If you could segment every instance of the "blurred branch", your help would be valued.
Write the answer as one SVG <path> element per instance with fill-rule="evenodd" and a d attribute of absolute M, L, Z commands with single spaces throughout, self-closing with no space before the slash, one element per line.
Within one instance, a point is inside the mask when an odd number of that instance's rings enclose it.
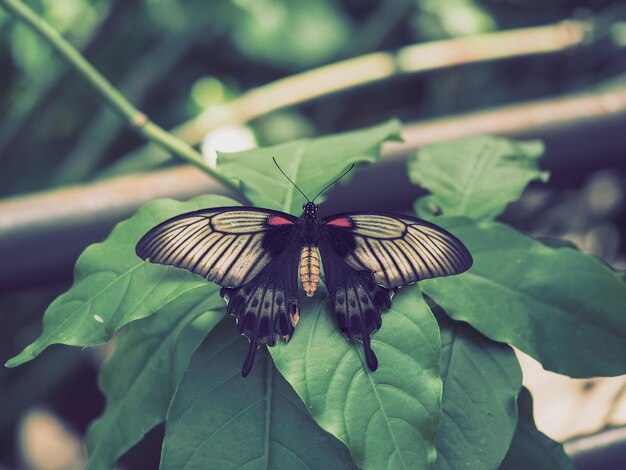
<path fill-rule="evenodd" d="M 404 143 L 384 146 L 381 163 L 359 170 L 347 185 L 337 186 L 322 207 L 322 212 L 329 213 L 350 210 L 397 210 L 409 207 L 422 190 L 410 183 L 406 175 L 406 156 L 421 147 L 437 141 L 483 134 L 545 139 L 547 153 L 541 166 L 562 176 L 583 173 L 609 166 L 623 165 L 623 149 L 626 144 L 626 135 L 623 131 L 626 118 L 626 88 L 605 92 L 597 92 L 514 105 L 405 126 L 403 133 Z M 170 197 L 184 200 L 199 194 L 213 194 L 234 195 L 215 181 L 190 166 L 179 166 L 172 168 L 13 198 L 0 201 L 0 280 L 0 292 L 61 279 L 70 278 L 76 258 L 87 245 L 106 236 L 115 223 L 131 215 L 138 207 L 155 198 Z M 389 190 L 388 181 L 394 181 L 393 191 Z"/>
<path fill-rule="evenodd" d="M 558 52 L 583 44 L 592 26 L 591 22 L 571 20 L 545 26 L 490 33 L 469 37 L 430 42 L 405 47 L 395 52 L 382 52 L 369 54 L 346 60 L 287 77 L 249 91 L 226 105 L 209 108 L 198 116 L 174 128 L 171 132 L 181 139 L 191 144 L 198 144 L 209 130 L 228 124 L 240 124 L 276 110 L 306 102 L 313 99 L 405 74 L 419 73 L 466 64 L 523 56 Z M 148 145 L 123 156 L 122 160 L 104 172 L 105 176 L 136 171 L 161 164 L 168 160 L 168 155 L 153 145 Z"/>
<path fill-rule="evenodd" d="M 563 444 L 567 454 L 572 457 L 575 468 L 603 468 L 607 469 L 614 468 L 620 468 L 624 461 L 623 457 L 626 452 L 626 426 L 618 426 L 595 432 L 590 435 L 583 436 L 569 440 Z"/>
<path fill-rule="evenodd" d="M 146 115 L 137 109 L 68 42 L 40 16 L 19 0 L 0 0 L 0 4 L 9 12 L 36 32 L 58 52 L 69 61 L 72 66 L 94 87 L 118 114 L 147 138 L 155 142 L 164 149 L 173 153 L 212 176 L 226 186 L 233 190 L 238 192 L 237 185 L 206 164 L 201 155 L 189 145 L 166 131 L 148 119 Z"/>

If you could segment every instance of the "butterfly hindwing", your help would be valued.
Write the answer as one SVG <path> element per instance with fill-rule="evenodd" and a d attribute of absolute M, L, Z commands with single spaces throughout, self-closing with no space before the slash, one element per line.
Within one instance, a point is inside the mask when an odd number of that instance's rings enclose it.
<path fill-rule="evenodd" d="M 382 312 L 390 307 L 393 290 L 375 284 L 372 273 L 364 270 L 357 270 L 347 264 L 345 260 L 338 256 L 329 245 L 328 239 L 324 235 L 320 241 L 320 251 L 325 277 L 325 281 L 336 316 L 338 325 L 345 337 L 350 340 L 356 339 L 363 343 L 367 365 L 371 371 L 376 370 L 378 363 L 377 359 L 370 345 L 371 335 L 382 326 Z"/>
<path fill-rule="evenodd" d="M 404 286 L 425 279 L 462 273 L 472 266 L 472 257 L 462 242 L 444 229 L 426 221 L 409 216 L 378 213 L 355 213 L 333 215 L 322 220 L 331 247 L 338 256 L 345 260 L 347 264 L 358 270 L 365 270 L 372 273 L 377 284 L 389 288 Z"/>
<path fill-rule="evenodd" d="M 292 244 L 262 269 L 262 271 L 248 283 L 242 286 L 234 288 L 222 288 L 221 295 L 227 302 L 227 313 L 232 314 L 236 317 L 239 332 L 247 336 L 250 341 L 249 350 L 242 369 L 242 376 L 247 376 L 252 367 L 256 351 L 262 343 L 272 347 L 280 337 L 287 343 L 291 337 L 299 318 L 298 303 L 298 288 L 297 275 L 299 263 L 299 248 L 296 240 L 292 240 Z"/>
<path fill-rule="evenodd" d="M 457 274 L 466 271 L 472 264 L 472 258 L 465 246 L 455 237 L 444 229 L 423 220 L 407 216 L 373 213 L 335 214 L 322 220 L 320 248 L 326 283 L 337 318 L 339 327 L 348 339 L 357 339 L 363 343 L 368 367 L 374 371 L 378 363 L 370 345 L 370 336 L 382 325 L 382 312 L 390 306 L 394 289 L 423 279 Z"/>
<path fill-rule="evenodd" d="M 237 207 L 221 207 L 223 208 L 206 209 L 179 215 L 160 224 L 144 235 L 137 245 L 136 252 L 138 256 L 151 262 L 184 268 L 224 287 L 238 287 L 251 281 L 275 258 L 282 253 L 292 236 L 297 218 L 281 212 L 264 209 Z"/>

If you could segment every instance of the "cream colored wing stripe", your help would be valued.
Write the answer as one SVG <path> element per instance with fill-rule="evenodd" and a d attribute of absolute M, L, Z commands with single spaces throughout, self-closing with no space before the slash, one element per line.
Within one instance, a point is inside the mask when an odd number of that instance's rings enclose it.
<path fill-rule="evenodd" d="M 273 212 L 242 210 L 233 210 L 210 210 L 183 215 L 167 221 L 156 227 L 143 237 L 137 246 L 137 253 L 143 258 L 155 263 L 171 265 L 187 269 L 221 285 L 231 287 L 238 286 L 248 282 L 264 268 L 271 258 L 262 247 L 265 234 L 269 229 L 267 222 Z"/>
<path fill-rule="evenodd" d="M 347 214 L 341 216 L 349 219 L 353 226 L 331 226 L 329 231 L 347 231 L 354 237 L 355 247 L 344 257 L 349 265 L 356 269 L 372 271 L 378 284 L 388 287 L 396 287 L 409 284 L 424 279 L 456 274 L 465 271 L 471 264 L 471 257 L 460 241 L 444 230 L 418 220 L 406 217 L 394 217 L 381 214 Z"/>

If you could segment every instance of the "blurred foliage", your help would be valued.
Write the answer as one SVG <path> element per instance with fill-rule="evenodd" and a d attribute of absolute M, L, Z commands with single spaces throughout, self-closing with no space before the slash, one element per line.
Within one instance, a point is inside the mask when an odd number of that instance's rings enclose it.
<path fill-rule="evenodd" d="M 332 57 L 348 39 L 349 24 L 339 10 L 333 8 L 332 2 L 323 0 L 312 2 L 304 2 L 297 0 L 232 0 L 241 10 L 240 17 L 233 27 L 233 37 L 235 44 L 242 53 L 254 60 L 291 68 L 315 65 Z"/>
<path fill-rule="evenodd" d="M 615 2 L 570 0 L 545 4 L 536 0 L 457 0 L 446 2 L 431 0 L 329 0 L 307 1 L 283 0 L 221 0 L 217 1 L 129 0 L 120 3 L 109 0 L 39 0 L 28 3 L 83 52 L 123 92 L 158 123 L 167 127 L 179 124 L 212 105 L 223 104 L 247 90 L 299 71 L 371 51 L 392 50 L 413 43 L 483 32 L 543 24 L 582 14 L 604 11 Z M 0 195 L 11 195 L 94 178 L 99 171 L 142 143 L 140 138 L 129 131 L 80 78 L 35 35 L 0 11 L 0 159 L 4 169 L 0 177 Z M 265 117 L 251 123 L 261 142 L 275 143 L 301 137 L 368 125 L 394 115 L 406 120 L 421 119 L 581 89 L 626 71 L 625 60 L 614 61 L 615 47 L 591 47 L 568 54 L 470 66 L 394 80 L 393 87 L 383 83 L 296 107 L 283 116 L 296 125 L 268 125 Z"/>

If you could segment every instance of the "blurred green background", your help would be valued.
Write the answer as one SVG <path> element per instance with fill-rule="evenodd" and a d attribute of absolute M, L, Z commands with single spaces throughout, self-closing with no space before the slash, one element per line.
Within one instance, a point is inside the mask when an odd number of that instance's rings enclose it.
<path fill-rule="evenodd" d="M 247 90 L 312 67 L 379 50 L 393 50 L 409 44 L 491 31 L 541 25 L 614 9 L 616 2 L 513 0 L 485 1 L 457 0 L 442 2 L 434 0 L 346 0 L 340 1 L 252 0 L 206 1 L 128 0 L 120 1 L 40 0 L 29 2 L 134 103 L 160 125 L 169 128 L 186 121 L 208 107 L 226 103 Z M 39 38 L 0 9 L 0 163 L 0 196 L 7 196 L 95 178 L 103 170 L 143 142 L 140 137 L 127 129 L 85 82 Z M 378 122 L 392 115 L 407 121 L 429 118 L 579 90 L 624 73 L 625 60 L 615 60 L 620 48 L 613 43 L 567 53 L 488 63 L 398 78 L 320 100 L 255 120 L 251 125 L 261 145 L 309 135 L 328 133 Z"/>
<path fill-rule="evenodd" d="M 248 123 L 248 137 L 260 146 L 366 126 L 394 117 L 411 122 L 602 88 L 626 86 L 626 53 L 626 8 L 616 1 L 470 0 L 186 0 L 35 0 L 26 2 L 56 28 L 136 105 L 158 124 L 168 129 L 186 121 L 213 106 L 226 105 L 243 93 L 267 83 L 309 69 L 375 51 L 395 50 L 416 43 L 554 23 L 570 18 L 592 18 L 599 27 L 592 43 L 563 53 L 476 64 L 392 78 L 346 92 L 325 97 L 257 118 Z M 0 199 L 99 179 L 145 141 L 118 118 L 80 77 L 40 39 L 0 8 Z M 0 369 L 0 468 L 37 467 L 33 462 L 37 438 L 27 435 L 29 418 L 44 420 L 74 443 L 104 406 L 96 384 L 97 366 L 106 354 L 106 348 L 90 352 L 54 347 L 39 359 L 15 370 Z M 536 234 L 566 236 L 624 269 L 624 236 L 623 185 L 626 173 L 623 158 L 598 171 L 582 171 L 566 183 L 535 189 L 506 216 L 513 223 Z M 13 356 L 37 334 L 46 304 L 69 285 L 69 278 L 48 285 L 2 293 L 0 300 L 0 361 Z M 159 429 L 121 461 L 125 468 L 154 468 L 158 463 Z"/>

